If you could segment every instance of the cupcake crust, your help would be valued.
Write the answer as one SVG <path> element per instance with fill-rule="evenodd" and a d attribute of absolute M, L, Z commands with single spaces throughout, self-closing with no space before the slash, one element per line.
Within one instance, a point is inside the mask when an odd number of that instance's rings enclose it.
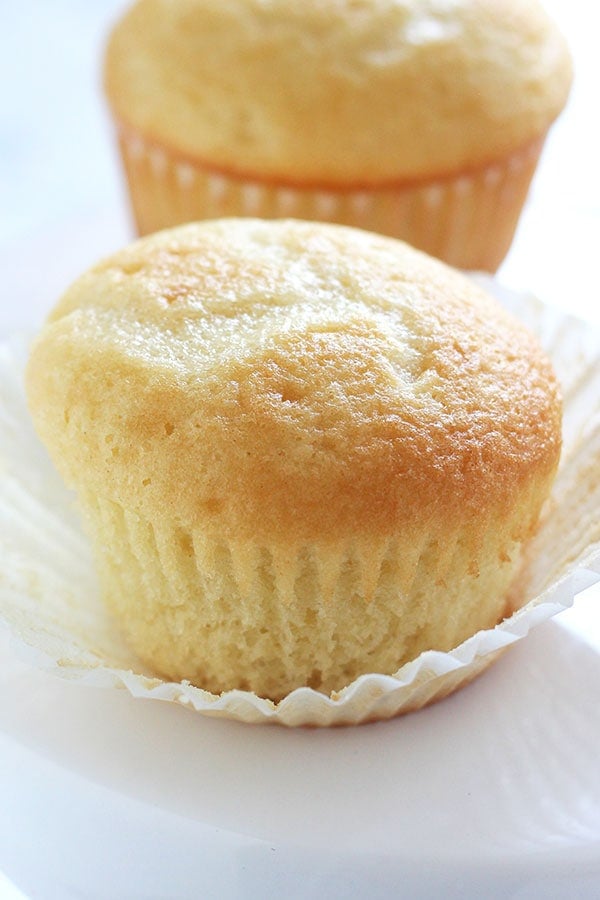
<path fill-rule="evenodd" d="M 571 60 L 562 36 L 537 2 L 517 0 L 490 3 L 485 0 L 325 0 L 309 0 L 300 4 L 281 0 L 139 0 L 113 29 L 106 54 L 105 86 L 114 113 L 118 120 L 173 152 L 240 176 L 309 184 L 370 186 L 449 175 L 492 163 L 542 136 L 565 104 L 571 80 Z"/>
<path fill-rule="evenodd" d="M 28 391 L 36 425 L 68 483 L 87 487 L 151 520 L 174 519 L 185 529 L 204 527 L 230 538 L 275 542 L 279 534 L 298 541 L 351 539 L 353 534 L 387 535 L 399 530 L 496 515 L 498 508 L 513 506 L 525 492 L 533 491 L 532 515 L 522 519 L 523 533 L 533 524 L 557 464 L 560 448 L 560 399 L 551 366 L 529 333 L 468 279 L 396 241 L 347 228 L 289 221 L 232 220 L 186 226 L 141 240 L 92 269 L 67 292 L 34 346 L 28 372 Z"/>

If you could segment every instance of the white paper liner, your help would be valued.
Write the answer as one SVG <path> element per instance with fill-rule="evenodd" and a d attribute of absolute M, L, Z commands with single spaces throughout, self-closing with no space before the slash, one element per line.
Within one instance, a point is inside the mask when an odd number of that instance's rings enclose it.
<path fill-rule="evenodd" d="M 526 603 L 511 617 L 493 629 L 477 633 L 450 653 L 427 651 L 393 675 L 365 674 L 330 698 L 309 688 L 298 689 L 277 704 L 243 691 L 231 691 L 218 696 L 185 683 L 166 682 L 149 673 L 125 645 L 101 603 L 90 550 L 76 514 L 74 496 L 64 488 L 33 430 L 26 407 L 22 379 L 29 339 L 17 336 L 0 345 L 0 619 L 15 636 L 15 644 L 35 666 L 86 685 L 127 689 L 133 696 L 179 703 L 206 715 L 222 716 L 247 722 L 275 722 L 291 726 L 350 724 L 391 717 L 443 697 L 481 672 L 506 648 L 527 635 L 534 626 L 569 607 L 577 593 L 600 579 L 600 337 L 588 324 L 546 306 L 532 297 L 508 291 L 491 278 L 476 276 L 537 334 L 552 358 L 563 388 L 565 407 L 563 456 L 545 520 L 530 548 L 528 563 L 519 583 Z"/>
<path fill-rule="evenodd" d="M 198 161 L 182 159 L 160 144 L 146 140 L 140 132 L 118 124 L 118 140 L 137 229 L 143 235 L 189 221 L 234 216 L 273 218 L 297 218 L 315 221 L 329 221 L 379 232 L 404 240 L 416 247 L 459 268 L 476 268 L 491 272 L 496 270 L 509 249 L 523 204 L 545 140 L 545 134 L 497 162 L 448 177 L 383 186 L 339 189 L 283 184 L 227 174 Z"/>

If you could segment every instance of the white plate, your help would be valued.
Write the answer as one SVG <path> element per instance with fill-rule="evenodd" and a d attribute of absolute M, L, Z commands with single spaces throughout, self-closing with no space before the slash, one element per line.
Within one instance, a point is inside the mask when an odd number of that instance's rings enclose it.
<path fill-rule="evenodd" d="M 94 689 L 53 678 L 18 661 L 5 640 L 0 647 L 0 866 L 27 894 L 50 900 L 84 897 L 88 900 L 278 898 L 435 898 L 563 898 L 600 896 L 600 632 L 597 585 L 578 598 L 574 608 L 538 628 L 471 686 L 431 708 L 390 722 L 345 729 L 292 730 L 205 719 L 175 705 L 139 701 L 122 692 Z"/>

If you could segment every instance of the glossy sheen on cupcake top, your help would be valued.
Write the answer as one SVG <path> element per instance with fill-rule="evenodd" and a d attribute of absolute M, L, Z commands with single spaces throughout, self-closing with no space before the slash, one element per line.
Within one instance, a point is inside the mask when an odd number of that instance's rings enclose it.
<path fill-rule="evenodd" d="M 462 275 L 394 240 L 339 226 L 240 219 L 189 225 L 142 239 L 89 271 L 64 295 L 34 345 L 27 375 L 29 403 L 37 429 L 68 483 L 119 503 L 154 520 L 164 517 L 191 529 L 201 524 L 224 535 L 270 539 L 347 537 L 355 533 L 385 534 L 417 522 L 466 521 L 474 511 L 492 513 L 531 492 L 536 515 L 554 472 L 560 449 L 560 402 L 552 368 L 532 336 L 489 297 Z"/>
<path fill-rule="evenodd" d="M 307 0 L 139 0 L 114 28 L 108 45 L 105 69 L 106 90 L 114 112 L 123 124 L 185 156 L 244 176 L 323 185 L 368 185 L 452 174 L 498 160 L 543 135 L 565 103 L 571 80 L 570 58 L 563 39 L 537 0 Z"/>

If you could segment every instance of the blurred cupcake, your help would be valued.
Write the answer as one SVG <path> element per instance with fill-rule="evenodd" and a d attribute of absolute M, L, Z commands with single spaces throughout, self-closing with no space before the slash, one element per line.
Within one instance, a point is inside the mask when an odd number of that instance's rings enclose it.
<path fill-rule="evenodd" d="M 301 685 L 330 693 L 368 672 L 392 673 L 427 649 L 448 650 L 510 613 L 509 596 L 524 544 L 532 534 L 555 472 L 561 444 L 560 402 L 551 366 L 531 335 L 478 287 L 454 271 L 395 240 L 334 225 L 240 219 L 190 225 L 144 238 L 86 273 L 63 297 L 33 347 L 26 380 L 33 422 L 67 483 L 75 488 L 94 543 L 104 596 L 134 651 L 158 674 L 218 692 L 239 687 L 276 701 Z"/>
<path fill-rule="evenodd" d="M 398 237 L 457 266 L 494 271 L 507 253 L 548 128 L 565 104 L 571 79 L 570 59 L 564 41 L 537 2 L 530 0 L 427 2 L 388 0 L 267 0 L 139 0 L 114 29 L 108 45 L 105 68 L 106 91 L 116 122 L 134 212 L 140 234 L 192 220 L 222 216 L 293 217 L 354 225 Z"/>

